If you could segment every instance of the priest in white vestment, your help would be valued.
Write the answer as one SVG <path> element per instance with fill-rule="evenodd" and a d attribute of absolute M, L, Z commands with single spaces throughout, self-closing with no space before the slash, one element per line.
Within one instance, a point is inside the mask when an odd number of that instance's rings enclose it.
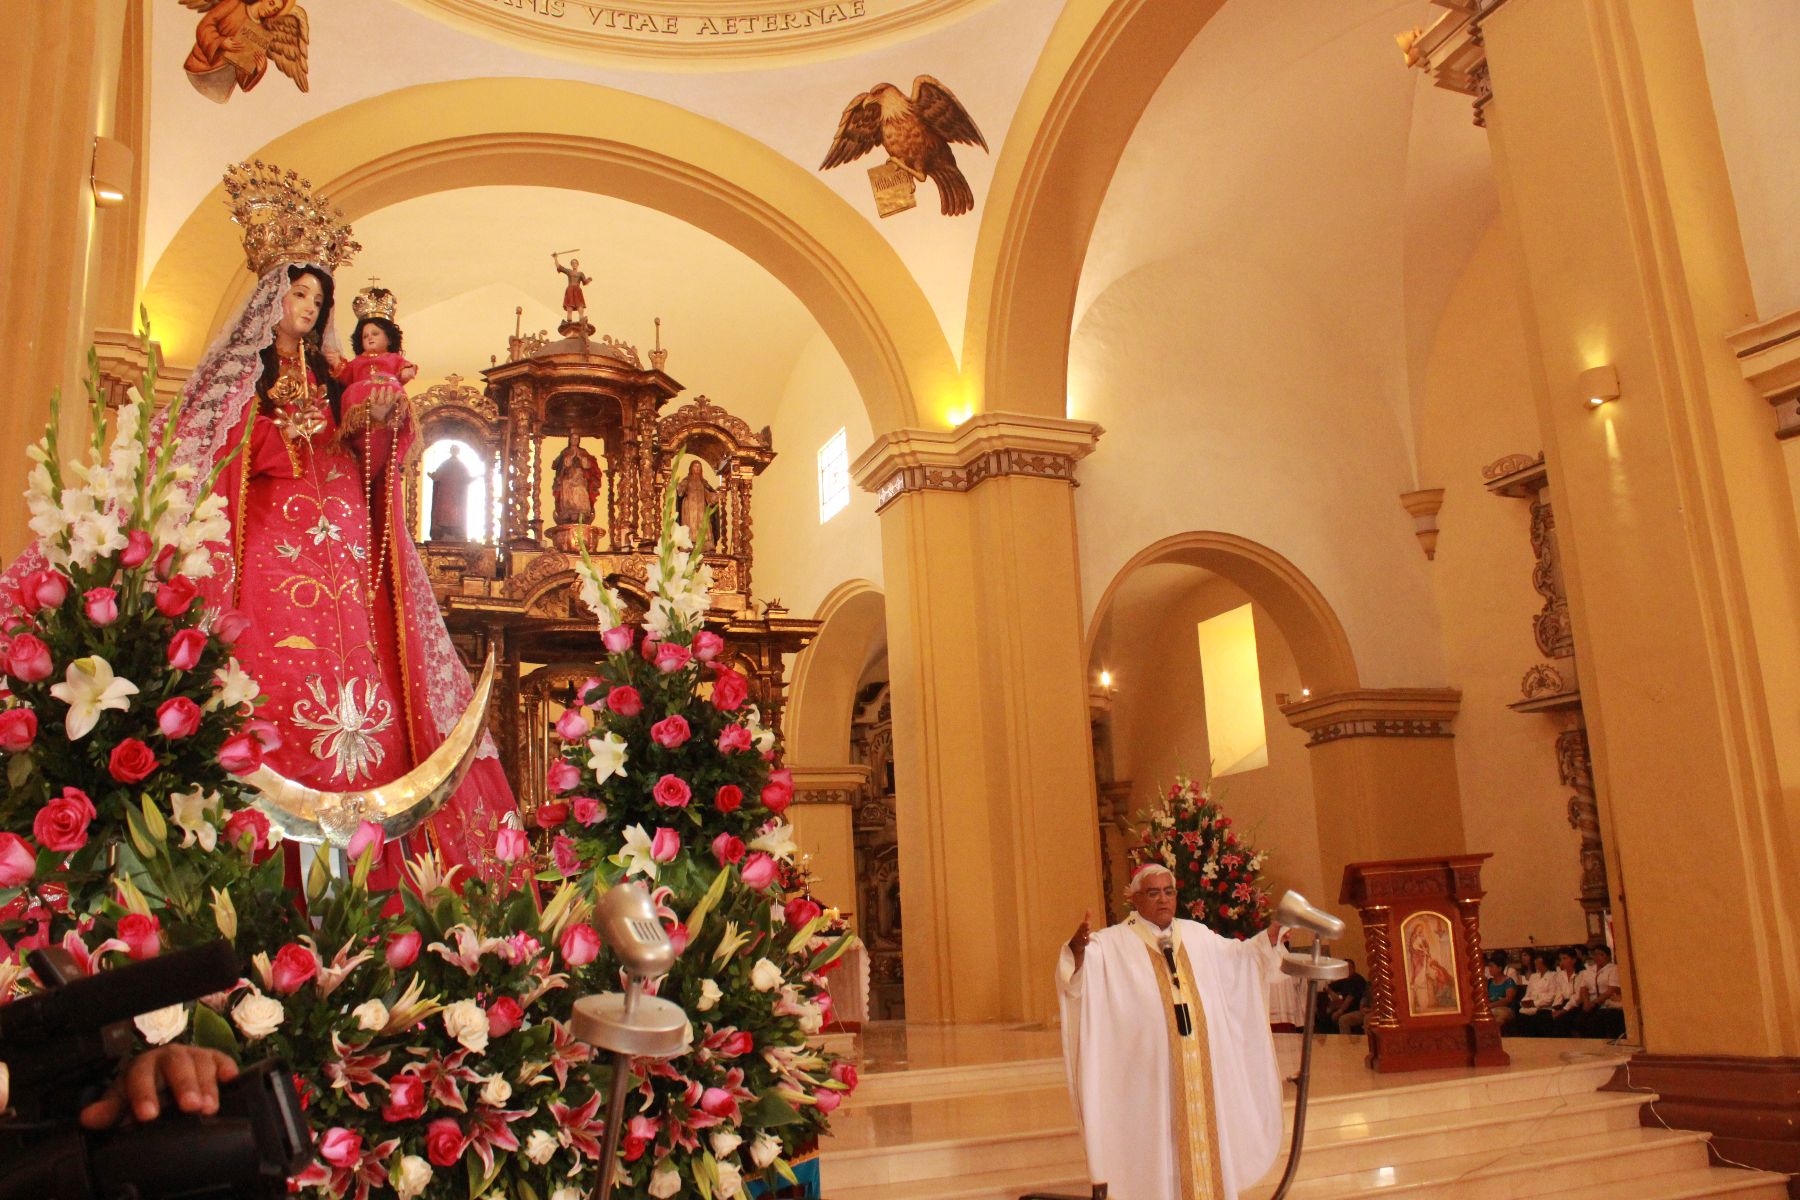
<path fill-rule="evenodd" d="M 1123 922 L 1090 934 L 1086 921 L 1061 952 L 1058 974 L 1066 1068 L 1086 1148 L 1090 1182 L 1107 1184 L 1111 1200 L 1231 1200 L 1268 1171 L 1277 1156 L 1282 1132 L 1281 1086 L 1267 1013 L 1266 972 L 1279 967 L 1279 926 L 1243 942 L 1222 937 L 1198 922 L 1175 919 L 1175 879 L 1166 867 L 1149 863 L 1133 875 L 1127 894 L 1135 912 Z"/>

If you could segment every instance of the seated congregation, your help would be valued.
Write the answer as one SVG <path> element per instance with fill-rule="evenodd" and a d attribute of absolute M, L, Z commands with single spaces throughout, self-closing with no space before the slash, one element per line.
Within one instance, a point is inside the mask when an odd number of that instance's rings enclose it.
<path fill-rule="evenodd" d="M 1618 969 L 1607 946 L 1570 946 L 1554 951 L 1536 947 L 1511 950 L 1497 949 L 1488 954 L 1486 967 L 1488 1004 L 1505 1037 L 1598 1038 L 1617 1040 L 1625 1033 Z M 1373 993 L 1352 959 L 1349 977 L 1332 983 L 1320 997 L 1314 1021 L 1315 1032 L 1362 1034 Z"/>

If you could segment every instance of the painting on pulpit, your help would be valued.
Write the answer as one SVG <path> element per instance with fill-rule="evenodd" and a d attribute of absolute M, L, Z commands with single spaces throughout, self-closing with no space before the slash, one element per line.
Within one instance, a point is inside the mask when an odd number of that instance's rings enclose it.
<path fill-rule="evenodd" d="M 1402 926 L 1402 939 L 1409 1011 L 1415 1017 L 1454 1014 L 1461 1011 L 1460 994 L 1452 967 L 1456 960 L 1451 925 L 1446 917 L 1434 911 L 1421 911 L 1406 919 Z"/>

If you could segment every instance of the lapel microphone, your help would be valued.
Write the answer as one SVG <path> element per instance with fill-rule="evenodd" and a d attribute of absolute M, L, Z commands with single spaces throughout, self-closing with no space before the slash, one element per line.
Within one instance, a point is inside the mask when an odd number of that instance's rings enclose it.
<path fill-rule="evenodd" d="M 1193 1030 L 1192 1018 L 1187 1004 L 1180 998 L 1180 978 L 1173 947 L 1173 926 L 1158 931 L 1161 950 L 1168 969 L 1175 999 L 1174 1008 L 1178 1035 L 1184 1038 L 1192 1036 Z"/>

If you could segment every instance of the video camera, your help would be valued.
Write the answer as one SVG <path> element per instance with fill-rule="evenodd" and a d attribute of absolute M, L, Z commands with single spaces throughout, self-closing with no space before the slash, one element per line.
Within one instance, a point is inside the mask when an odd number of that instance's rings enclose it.
<path fill-rule="evenodd" d="M 134 1041 L 129 1021 L 133 1016 L 233 988 L 242 976 L 241 965 L 228 942 L 218 941 L 83 978 L 71 955 L 58 947 L 34 951 L 27 960 L 46 990 L 0 1008 L 0 1058 L 10 1073 L 12 1111 L 0 1123 L 0 1200 L 278 1200 L 287 1194 L 286 1180 L 309 1161 L 314 1150 L 289 1069 L 279 1062 L 262 1062 L 221 1087 L 217 1115 L 193 1116 L 171 1112 L 151 1123 L 90 1132 L 77 1124 L 81 1104 L 109 1082 L 118 1062 L 131 1053 Z"/>

